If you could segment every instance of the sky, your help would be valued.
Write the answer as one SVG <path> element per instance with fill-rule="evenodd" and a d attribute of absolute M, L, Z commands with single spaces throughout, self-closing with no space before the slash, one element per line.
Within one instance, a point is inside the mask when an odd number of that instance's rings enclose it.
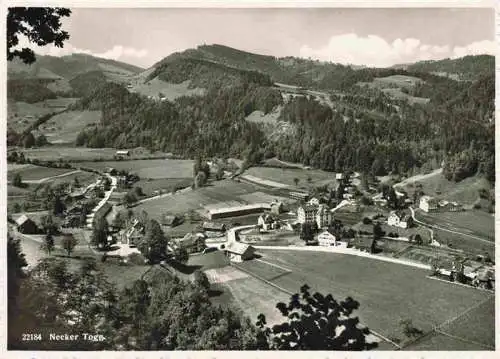
<path fill-rule="evenodd" d="M 290 8 L 286 9 L 256 8 L 251 9 L 177 8 L 137 8 L 133 9 L 115 8 L 73 8 L 71 17 L 63 20 L 63 28 L 71 34 L 63 49 L 50 46 L 39 48 L 31 46 L 37 53 L 59 56 L 79 52 L 126 62 L 146 68 L 172 53 L 205 44 L 220 44 L 252 52 L 280 57 L 287 56 L 296 56 L 338 63 L 382 67 L 418 61 L 460 57 L 471 54 L 495 54 L 495 22 L 493 9 L 481 8 L 462 8 L 458 9 L 442 8 L 345 8 Z"/>

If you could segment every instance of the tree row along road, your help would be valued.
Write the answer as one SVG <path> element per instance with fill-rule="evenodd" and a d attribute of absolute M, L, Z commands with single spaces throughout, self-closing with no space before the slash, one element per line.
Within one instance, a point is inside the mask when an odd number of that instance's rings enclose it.
<path fill-rule="evenodd" d="M 448 229 L 435 225 L 429 224 L 421 221 L 416 218 L 414 209 L 411 207 L 409 207 L 414 222 L 422 225 L 428 227 L 436 229 L 447 232 L 464 236 L 477 240 L 490 245 L 494 245 L 494 242 L 480 237 L 468 234 L 461 232 Z"/>

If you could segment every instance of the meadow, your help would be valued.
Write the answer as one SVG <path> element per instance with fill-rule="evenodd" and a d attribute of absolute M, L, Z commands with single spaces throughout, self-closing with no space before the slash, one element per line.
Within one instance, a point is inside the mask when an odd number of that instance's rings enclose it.
<path fill-rule="evenodd" d="M 299 179 L 298 186 L 300 188 L 308 188 L 309 184 L 308 178 L 311 179 L 310 185 L 322 185 L 330 182 L 335 184 L 335 173 L 318 170 L 307 170 L 292 168 L 255 167 L 248 168 L 244 174 L 256 177 L 265 181 L 271 181 L 288 186 L 295 186 L 294 178 Z"/>
<path fill-rule="evenodd" d="M 24 181 L 35 181 L 50 177 L 61 175 L 67 173 L 74 171 L 73 169 L 51 168 L 39 166 L 28 164 L 26 165 L 8 164 L 7 169 L 7 177 L 8 181 L 12 180 L 15 174 L 19 174 Z"/>
<path fill-rule="evenodd" d="M 351 296 L 360 303 L 359 314 L 360 320 L 370 328 L 389 338 L 405 339 L 402 330 L 398 324 L 401 319 L 411 319 L 416 327 L 424 331 L 431 330 L 434 325 L 438 325 L 465 312 L 470 308 L 492 296 L 472 288 L 444 284 L 427 278 L 428 271 L 412 267 L 348 255 L 329 253 L 304 252 L 280 250 L 261 250 L 262 260 L 290 269 L 292 272 L 271 279 L 272 283 L 277 285 L 288 291 L 297 292 L 302 284 L 308 284 L 312 289 L 325 294 L 331 293 L 337 301 Z M 495 328 L 491 323 L 474 322 L 478 329 L 493 333 Z M 247 268 L 252 271 L 257 262 Z M 470 327 L 471 332 L 475 331 L 475 327 Z M 259 268 L 259 275 L 263 275 Z"/>
<path fill-rule="evenodd" d="M 73 143 L 80 132 L 88 126 L 99 123 L 101 116 L 101 111 L 68 111 L 55 116 L 45 123 L 39 126 L 39 132 L 45 135 L 50 143 L 54 144 Z"/>
<path fill-rule="evenodd" d="M 493 214 L 477 210 L 466 210 L 468 211 L 456 212 L 448 212 L 426 213 L 422 211 L 417 211 L 417 219 L 422 221 L 422 222 L 438 226 L 442 228 L 479 237 L 494 242 L 495 238 L 495 219 Z"/>
<path fill-rule="evenodd" d="M 101 171 L 111 167 L 117 170 L 124 170 L 135 173 L 141 178 L 161 179 L 162 178 L 192 178 L 193 174 L 193 160 L 161 159 L 151 159 L 153 160 L 113 161 L 91 162 L 83 162 L 79 163 L 79 166 L 94 169 Z"/>

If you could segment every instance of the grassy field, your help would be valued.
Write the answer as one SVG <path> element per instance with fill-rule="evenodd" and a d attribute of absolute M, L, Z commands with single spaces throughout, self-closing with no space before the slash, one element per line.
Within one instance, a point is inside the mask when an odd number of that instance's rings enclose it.
<path fill-rule="evenodd" d="M 457 183 L 452 181 L 448 181 L 440 172 L 436 171 L 426 176 L 416 176 L 416 180 L 408 179 L 402 182 L 402 186 L 397 185 L 412 194 L 417 184 L 421 184 L 423 192 L 427 195 L 438 197 L 450 201 L 456 201 L 463 204 L 472 204 L 479 198 L 479 190 L 483 188 L 489 190 L 492 186 L 486 179 L 478 177 L 471 177 L 463 180 Z"/>
<path fill-rule="evenodd" d="M 56 99 L 50 99 L 40 102 L 29 104 L 30 103 L 9 101 L 7 107 L 7 126 L 17 132 L 20 132 L 28 127 L 36 121 L 41 116 L 64 109 L 77 100 L 76 98 L 58 98 Z"/>
<path fill-rule="evenodd" d="M 39 132 L 44 134 L 49 142 L 54 144 L 67 143 L 73 143 L 76 139 L 77 135 L 84 129 L 90 125 L 99 123 L 101 116 L 101 111 L 69 111 L 56 115 L 44 124 L 39 127 Z"/>
<path fill-rule="evenodd" d="M 7 169 L 7 178 L 10 182 L 12 180 L 15 174 L 20 174 L 23 180 L 38 180 L 49 177 L 55 176 L 74 171 L 73 169 L 52 168 L 44 167 L 33 165 L 20 165 L 8 164 Z"/>
<path fill-rule="evenodd" d="M 178 193 L 173 195 L 147 201 L 134 208 L 134 211 L 140 211 L 144 210 L 149 213 L 149 217 L 159 219 L 164 212 L 172 212 L 181 213 L 192 209 L 195 210 L 204 210 L 205 206 L 215 205 L 216 206 L 229 206 L 248 203 L 238 196 L 240 196 L 255 192 L 259 192 L 257 187 L 249 184 L 229 180 L 215 182 L 209 186 L 200 189 Z M 270 195 L 268 200 L 271 201 L 274 197 Z"/>
<path fill-rule="evenodd" d="M 447 285 L 426 278 L 428 271 L 406 266 L 359 257 L 329 253 L 323 253 L 269 250 L 259 250 L 264 260 L 292 270 L 292 272 L 272 280 L 273 283 L 291 292 L 297 292 L 302 284 L 306 283 L 314 290 L 318 290 L 323 293 L 331 293 L 337 300 L 350 296 L 360 302 L 359 317 L 370 328 L 390 338 L 404 339 L 402 331 L 398 324 L 400 319 L 411 319 L 416 327 L 425 331 L 430 330 L 433 325 L 438 325 L 458 315 L 487 298 L 489 295 L 471 288 Z M 478 326 L 485 326 L 482 330 L 493 333 L 494 329 L 489 323 L 477 323 Z M 253 271 L 253 266 L 248 267 Z"/>
<path fill-rule="evenodd" d="M 33 149 L 27 149 L 23 150 L 25 157 L 32 160 L 37 159 L 41 161 L 56 161 L 60 159 L 71 161 L 90 161 L 94 159 L 107 159 L 111 160 L 116 153 L 116 149 L 110 148 L 101 148 L 69 147 L 50 146 L 52 147 L 48 147 Z"/>
<path fill-rule="evenodd" d="M 439 227 L 463 233 L 477 236 L 488 240 L 495 241 L 494 215 L 481 211 L 475 210 L 471 210 L 460 212 L 452 212 L 426 213 L 419 210 L 417 213 L 417 218 L 423 222 L 426 223 L 439 226 Z"/>
<path fill-rule="evenodd" d="M 169 83 L 156 78 L 144 84 L 143 81 L 139 81 L 131 86 L 133 86 L 131 90 L 133 92 L 139 93 L 146 96 L 151 96 L 158 97 L 160 92 L 164 95 L 166 99 L 172 101 L 179 97 L 184 96 L 201 96 L 205 94 L 205 90 L 201 88 L 189 88 L 190 81 L 188 81 L 178 84 Z"/>
<path fill-rule="evenodd" d="M 335 173 L 327 172 L 319 170 L 307 170 L 288 168 L 257 167 L 252 167 L 245 171 L 246 174 L 266 180 L 270 180 L 290 186 L 295 186 L 294 178 L 299 178 L 298 187 L 303 188 L 308 188 L 309 186 L 308 178 L 311 177 L 311 184 L 314 185 L 324 184 L 327 182 L 335 183 Z"/>
<path fill-rule="evenodd" d="M 161 191 L 170 192 L 177 187 L 189 187 L 193 182 L 192 176 L 188 178 L 172 178 L 150 179 L 142 179 L 134 184 L 134 188 L 135 186 L 141 187 L 143 191 L 146 196 L 151 196 L 154 191 Z"/>
<path fill-rule="evenodd" d="M 92 168 L 100 171 L 110 167 L 114 168 L 117 170 L 124 170 L 138 174 L 140 178 L 150 178 L 154 179 L 167 178 L 190 178 L 193 174 L 193 161 L 189 160 L 159 159 L 154 160 L 115 161 L 91 162 L 82 162 L 78 165 L 85 167 Z"/>

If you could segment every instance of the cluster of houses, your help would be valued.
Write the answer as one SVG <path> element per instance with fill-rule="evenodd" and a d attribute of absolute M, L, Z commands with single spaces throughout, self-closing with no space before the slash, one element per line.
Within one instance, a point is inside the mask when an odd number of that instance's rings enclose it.
<path fill-rule="evenodd" d="M 451 202 L 444 200 L 439 200 L 439 201 L 435 198 L 427 195 L 420 197 L 419 208 L 427 213 L 432 212 L 443 211 L 447 211 L 454 212 L 463 211 L 463 206 L 456 202 Z"/>

